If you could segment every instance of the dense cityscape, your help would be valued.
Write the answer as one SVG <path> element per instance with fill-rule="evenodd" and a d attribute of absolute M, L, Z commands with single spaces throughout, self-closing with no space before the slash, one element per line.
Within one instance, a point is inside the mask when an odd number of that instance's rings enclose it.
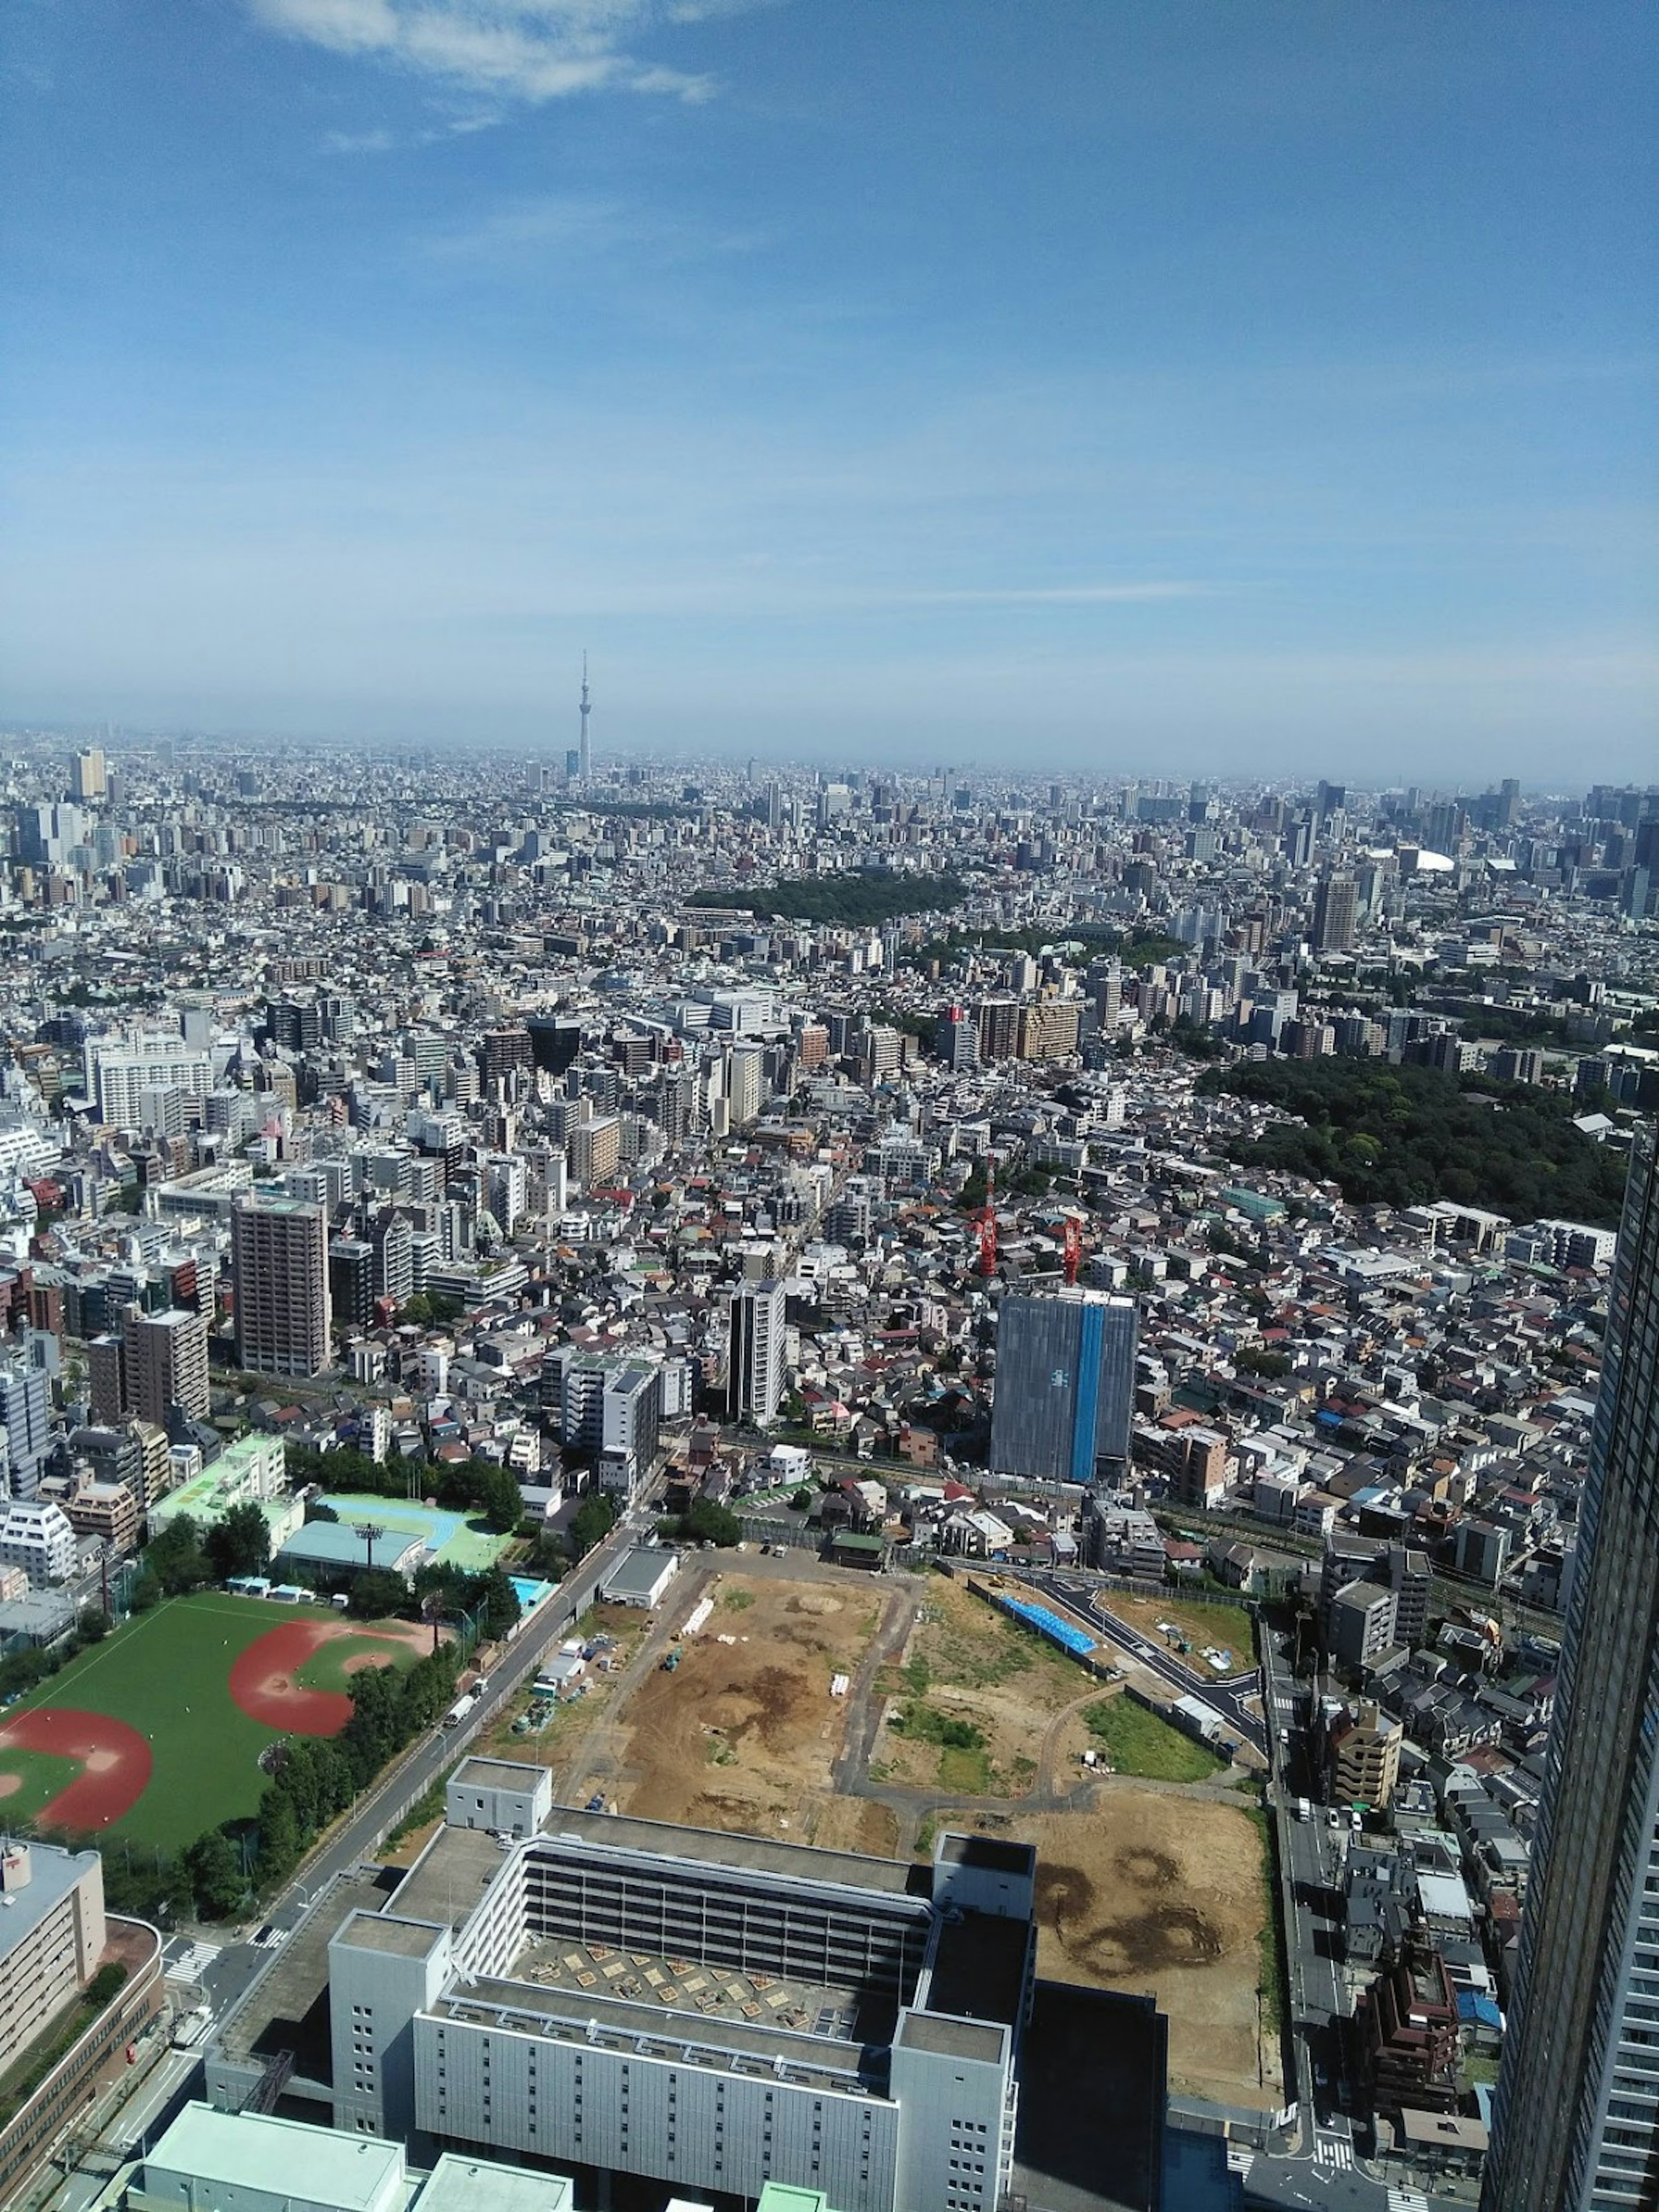
<path fill-rule="evenodd" d="M 467 2204 L 469 2187 L 526 2208 L 699 2199 L 880 2212 L 1106 2205 L 1474 2202 L 1487 2160 L 1580 1556 L 1616 1266 L 1652 1293 L 1652 1251 L 1618 1260 L 1620 1201 L 1659 1103 L 1659 787 L 1442 791 L 611 760 L 586 678 L 568 753 L 444 755 L 17 729 L 7 738 L 3 1104 L 0 1779 L 8 1813 L 0 2191 L 11 2204 L 189 2203 L 291 2158 L 314 2203 Z M 1085 2118 L 1056 2085 L 1081 2065 L 1098 2091 Z"/>

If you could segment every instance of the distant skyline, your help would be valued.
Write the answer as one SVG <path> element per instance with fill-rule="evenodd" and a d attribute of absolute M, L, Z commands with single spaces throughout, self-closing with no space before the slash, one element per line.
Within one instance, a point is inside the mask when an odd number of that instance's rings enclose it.
<path fill-rule="evenodd" d="M 0 720 L 278 730 L 377 743 L 574 746 L 582 651 L 592 656 L 596 758 L 653 751 L 1185 776 L 1329 775 L 1365 782 L 1578 784 L 1659 775 L 1659 622 L 1656 622 L 1655 17 L 1636 1 L 1467 0 L 1310 10 L 1297 0 L 17 0 L 0 29 L 10 149 L 0 222 Z"/>

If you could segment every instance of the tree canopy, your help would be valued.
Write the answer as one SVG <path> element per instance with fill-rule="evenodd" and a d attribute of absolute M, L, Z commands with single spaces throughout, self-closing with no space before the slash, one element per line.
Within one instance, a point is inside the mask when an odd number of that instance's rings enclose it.
<path fill-rule="evenodd" d="M 1516 1221 L 1548 1217 L 1611 1225 L 1619 1218 L 1625 1176 L 1624 1158 L 1595 1144 L 1573 1125 L 1573 1103 L 1560 1092 L 1481 1077 L 1459 1079 L 1431 1069 L 1376 1061 L 1332 1058 L 1316 1060 L 1275 1059 L 1205 1072 L 1197 1083 L 1200 1092 L 1221 1092 L 1277 1106 L 1301 1120 L 1269 1127 L 1259 1139 L 1237 1139 L 1227 1149 L 1241 1166 L 1276 1169 L 1337 1182 L 1350 1201 L 1404 1206 L 1443 1199 L 1496 1211 Z"/>
<path fill-rule="evenodd" d="M 261 1575 L 269 1565 L 271 1554 L 270 1528 L 264 1514 L 257 1502 L 248 1499 L 232 1506 L 208 1531 L 201 1547 L 218 1579 Z"/>
<path fill-rule="evenodd" d="M 781 918 L 851 927 L 872 924 L 908 915 L 944 910 L 959 904 L 966 895 L 966 886 L 953 875 L 891 873 L 878 870 L 862 870 L 826 876 L 783 879 L 761 889 L 707 889 L 691 893 L 688 903 L 692 907 L 743 909 L 762 919 Z"/>

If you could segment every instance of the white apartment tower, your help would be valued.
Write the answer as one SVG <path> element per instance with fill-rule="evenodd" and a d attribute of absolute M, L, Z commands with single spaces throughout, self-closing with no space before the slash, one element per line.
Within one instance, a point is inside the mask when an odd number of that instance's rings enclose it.
<path fill-rule="evenodd" d="M 728 1407 L 730 1418 L 764 1426 L 775 1419 L 784 1389 L 785 1295 L 783 1284 L 774 1279 L 741 1286 L 733 1292 L 729 1309 Z"/>

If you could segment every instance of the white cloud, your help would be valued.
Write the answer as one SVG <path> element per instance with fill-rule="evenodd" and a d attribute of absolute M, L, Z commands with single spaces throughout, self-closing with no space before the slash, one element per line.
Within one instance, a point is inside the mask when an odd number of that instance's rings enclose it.
<path fill-rule="evenodd" d="M 717 87 L 711 77 L 634 58 L 624 41 L 662 19 L 661 0 L 249 0 L 255 15 L 272 29 L 342 55 L 374 57 L 458 90 L 534 104 L 604 89 L 627 90 L 696 103 L 712 97 Z"/>
<path fill-rule="evenodd" d="M 1217 587 L 1202 582 L 1170 580 L 1054 586 L 975 588 L 918 592 L 904 595 L 907 603 L 920 605 L 1079 605 L 1153 602 L 1212 596 Z"/>
<path fill-rule="evenodd" d="M 376 153 L 392 150 L 397 143 L 393 133 L 386 128 L 376 128 L 356 132 L 333 131 L 327 134 L 324 142 L 329 150 L 341 154 Z"/>

